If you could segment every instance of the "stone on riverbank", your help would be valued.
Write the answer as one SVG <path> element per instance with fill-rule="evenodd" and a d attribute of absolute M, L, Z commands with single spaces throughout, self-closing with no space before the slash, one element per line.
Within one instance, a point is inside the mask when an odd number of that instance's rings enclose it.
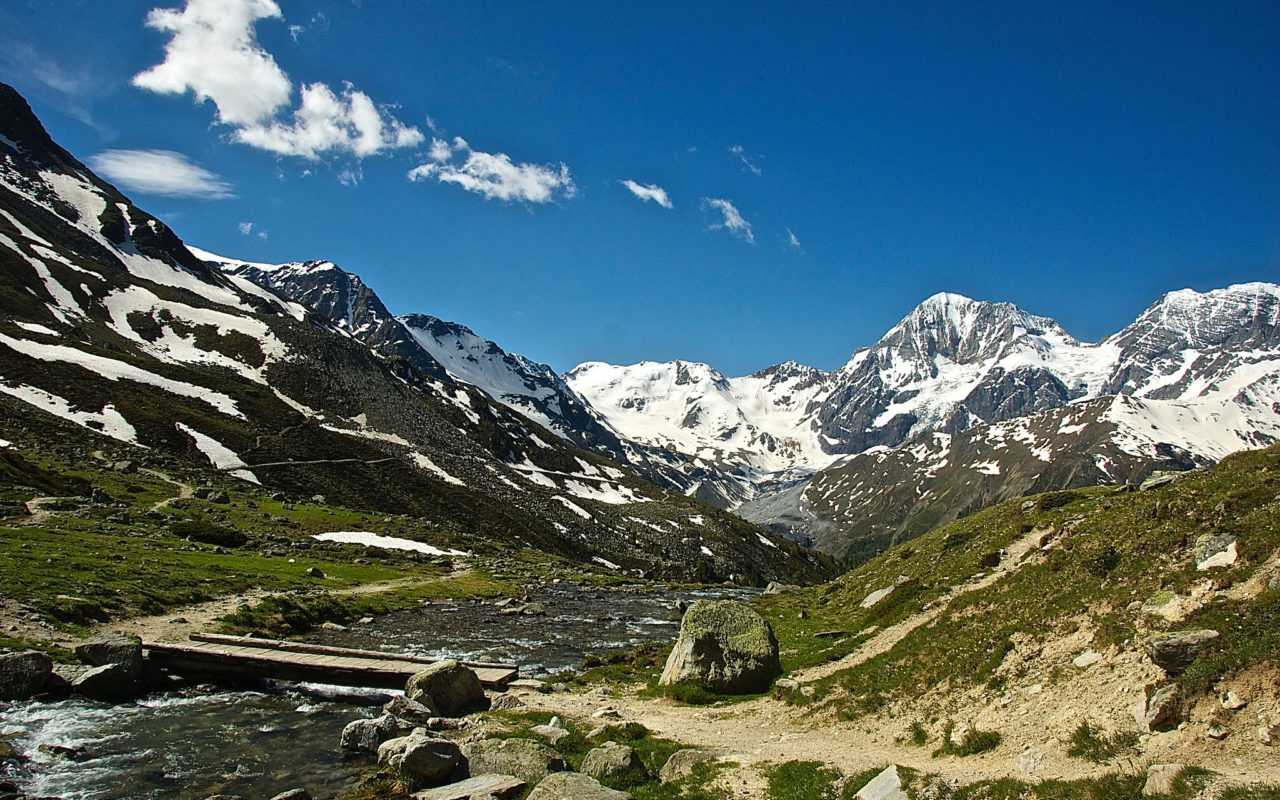
<path fill-rule="evenodd" d="M 422 694 L 415 700 L 403 695 L 398 695 L 383 706 L 383 711 L 409 727 L 427 727 L 431 719 L 439 715 L 430 697 Z"/>
<path fill-rule="evenodd" d="M 345 751 L 376 753 L 382 743 L 396 737 L 399 727 L 396 718 L 387 713 L 378 718 L 354 720 L 343 729 L 340 740 L 341 749 Z"/>
<path fill-rule="evenodd" d="M 527 783 L 513 776 L 497 774 L 484 774 L 459 782 L 417 793 L 412 796 L 412 800 L 480 800 L 480 798 L 499 798 L 504 800 L 515 796 L 526 787 Z"/>
<path fill-rule="evenodd" d="M 456 660 L 444 660 L 431 665 L 410 678 L 406 684 L 405 695 L 409 698 L 435 707 L 438 713 L 443 716 L 457 717 L 490 709 L 490 703 L 475 672 Z M 429 704 L 423 697 L 430 698 Z"/>
<path fill-rule="evenodd" d="M 45 685 L 52 673 L 53 665 L 52 660 L 47 654 L 37 651 L 20 652 L 0 654 L 0 700 L 10 700 L 27 699 L 39 692 Z"/>
<path fill-rule="evenodd" d="M 135 678 L 141 675 L 144 667 L 142 641 L 139 636 L 120 633 L 113 633 L 96 637 L 81 643 L 74 648 L 75 655 L 84 663 L 97 667 L 114 664 L 120 665 L 126 674 Z"/>
<path fill-rule="evenodd" d="M 666 663 L 660 681 L 664 686 L 686 681 L 702 681 L 715 691 L 730 694 L 747 694 L 767 691 L 781 672 L 778 644 L 771 627 L 765 619 L 748 607 L 735 601 L 700 600 L 691 606 L 682 621 L 679 637 Z"/>
<path fill-rule="evenodd" d="M 135 695 L 141 691 L 143 686 L 138 674 L 133 672 L 131 666 L 126 663 L 109 663 L 88 670 L 80 674 L 71 684 L 72 690 L 88 698 L 98 700 L 113 700 Z"/>
<path fill-rule="evenodd" d="M 559 772 L 549 775 L 537 784 L 534 789 L 528 796 L 527 800 L 634 800 L 633 795 L 602 786 L 598 781 L 584 774 L 573 772 Z"/>
<path fill-rule="evenodd" d="M 547 745 L 528 739 L 513 738 L 509 739 L 486 739 L 465 744 L 462 748 L 472 774 L 494 773 L 512 775 L 530 784 L 537 783 L 551 773 L 568 770 L 568 765 L 560 754 Z"/>
<path fill-rule="evenodd" d="M 390 739 L 382 743 L 378 749 L 378 763 L 388 768 L 414 790 L 440 783 L 451 773 L 462 757 L 458 745 L 448 740 L 431 737 L 424 729 L 416 729 L 407 736 Z"/>

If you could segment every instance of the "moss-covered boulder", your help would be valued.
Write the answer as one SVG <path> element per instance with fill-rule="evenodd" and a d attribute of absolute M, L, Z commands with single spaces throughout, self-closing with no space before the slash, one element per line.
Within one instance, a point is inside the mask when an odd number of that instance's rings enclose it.
<path fill-rule="evenodd" d="M 727 694 L 747 694 L 767 691 L 781 672 L 778 643 L 768 622 L 752 609 L 738 602 L 701 600 L 693 604 L 683 618 L 678 640 L 667 661 L 660 680 L 664 686 L 687 681 L 700 682 L 715 691 Z"/>
<path fill-rule="evenodd" d="M 562 756 L 547 745 L 529 739 L 514 738 L 510 739 L 485 739 L 464 744 L 462 748 L 472 775 L 491 773 L 512 775 L 534 785 L 551 773 L 568 770 L 568 765 Z"/>

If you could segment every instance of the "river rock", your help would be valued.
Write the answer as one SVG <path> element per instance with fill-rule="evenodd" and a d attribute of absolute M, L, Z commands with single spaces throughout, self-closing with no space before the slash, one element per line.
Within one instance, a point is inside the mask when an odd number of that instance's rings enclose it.
<path fill-rule="evenodd" d="M 527 800 L 635 800 L 631 794 L 602 786 L 598 781 L 584 774 L 573 772 L 559 772 L 549 775 L 537 784 L 532 792 L 528 795 Z"/>
<path fill-rule="evenodd" d="M 664 686 L 688 680 L 703 681 L 716 691 L 731 694 L 746 694 L 766 691 L 781 671 L 777 641 L 768 622 L 757 613 L 743 604 L 733 601 L 700 600 L 693 604 L 683 618 L 678 639 L 666 663 L 660 681 Z"/>
<path fill-rule="evenodd" d="M 52 660 L 47 654 L 37 651 L 20 652 L 0 654 L 0 700 L 27 699 L 40 691 L 45 685 L 52 673 Z"/>
<path fill-rule="evenodd" d="M 308 791 L 301 788 L 297 788 L 279 794 L 272 797 L 271 800 L 313 800 Z"/>
<path fill-rule="evenodd" d="M 421 699 L 426 696 L 441 716 L 463 716 L 470 713 L 489 710 L 490 703 L 475 672 L 464 665 L 454 660 L 444 660 L 433 664 L 410 678 L 406 684 L 405 695 L 410 699 L 425 702 Z"/>
<path fill-rule="evenodd" d="M 112 633 L 90 639 L 74 647 L 75 654 L 82 662 L 95 666 L 104 666 L 110 664 L 120 664 L 125 673 L 135 678 L 142 674 L 144 664 L 143 657 L 142 641 L 140 637 L 121 633 Z"/>
<path fill-rule="evenodd" d="M 462 758 L 458 745 L 448 740 L 431 737 L 424 729 L 416 729 L 407 736 L 390 739 L 382 743 L 378 749 L 378 763 L 386 767 L 415 789 L 438 784 L 450 774 Z"/>
<path fill-rule="evenodd" d="M 896 765 L 890 765 L 860 789 L 855 795 L 856 800 L 908 800 L 908 796 L 905 792 Z"/>
<path fill-rule="evenodd" d="M 718 757 L 713 751 L 693 748 L 686 748 L 675 752 L 668 759 L 659 772 L 659 778 L 662 783 L 669 783 L 681 780 L 692 775 L 698 765 L 714 760 Z"/>
<path fill-rule="evenodd" d="M 515 776 L 528 783 L 536 783 L 551 773 L 568 770 L 568 764 L 556 751 L 544 744 L 530 739 L 513 738 L 509 739 L 485 739 L 465 744 L 462 748 L 472 774 L 496 773 Z"/>
<path fill-rule="evenodd" d="M 459 782 L 417 793 L 412 796 L 412 800 L 480 800 L 484 798 L 498 798 L 502 800 L 517 796 L 528 784 L 515 776 L 495 774 L 484 774 Z"/>
<path fill-rule="evenodd" d="M 398 695 L 383 706 L 383 711 L 410 727 L 427 727 L 432 719 L 439 716 L 429 696 L 421 695 L 416 699 L 411 699 L 403 695 Z"/>
<path fill-rule="evenodd" d="M 1179 674 L 1196 659 L 1209 643 L 1218 638 L 1219 634 L 1216 630 L 1200 629 L 1194 630 L 1154 634 L 1143 643 L 1144 650 L 1153 663 L 1172 675 Z"/>
<path fill-rule="evenodd" d="M 340 740 L 341 749 L 345 751 L 376 753 L 382 743 L 395 737 L 399 730 L 397 719 L 389 714 L 385 714 L 379 718 L 354 720 L 343 729 Z"/>
<path fill-rule="evenodd" d="M 648 771 L 636 751 L 628 746 L 609 741 L 597 748 L 592 749 L 584 756 L 579 769 L 582 773 L 598 780 L 609 780 L 622 779 L 635 784 L 641 783 L 649 777 Z"/>
<path fill-rule="evenodd" d="M 71 682 L 72 690 L 88 698 L 98 700 L 113 700 L 135 695 L 142 689 L 142 682 L 137 674 L 133 674 L 129 664 L 112 663 L 92 668 L 82 673 Z"/>

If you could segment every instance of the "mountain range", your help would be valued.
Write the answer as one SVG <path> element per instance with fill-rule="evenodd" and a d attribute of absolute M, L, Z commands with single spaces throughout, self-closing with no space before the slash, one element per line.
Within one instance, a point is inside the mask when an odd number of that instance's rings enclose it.
<path fill-rule="evenodd" d="M 325 260 L 259 265 L 191 248 L 53 142 L 16 91 L 0 88 L 0 252 L 6 270 L 0 290 L 0 390 L 11 413 L 29 420 L 34 412 L 124 444 L 204 459 L 211 468 L 300 494 L 323 494 L 357 505 L 411 511 L 443 529 L 465 527 L 508 541 L 637 572 L 758 580 L 817 574 L 832 566 L 774 533 L 838 556 L 860 557 L 994 502 L 1030 492 L 1141 480 L 1159 470 L 1186 470 L 1280 439 L 1280 287 L 1266 283 L 1167 293 L 1130 325 L 1097 343 L 1082 343 L 1052 321 L 1015 307 L 943 293 L 929 297 L 876 342 L 830 373 L 790 361 L 744 377 L 727 377 L 709 365 L 682 361 L 621 366 L 590 361 L 565 373 L 508 351 L 459 324 L 420 313 L 395 316 L 359 276 Z"/>
<path fill-rule="evenodd" d="M 378 349 L 429 361 L 578 445 L 631 467 L 655 483 L 704 499 L 829 553 L 862 556 L 999 500 L 1034 492 L 1141 480 L 1157 470 L 1183 470 L 1211 464 L 1235 450 L 1264 446 L 1280 437 L 1280 286 L 1258 282 L 1202 293 L 1180 289 L 1161 298 L 1125 329 L 1096 343 L 1082 343 L 1053 322 L 1006 303 L 981 302 L 946 292 L 928 298 L 872 346 L 856 351 L 845 366 L 829 373 L 790 361 L 745 377 L 729 378 L 706 364 L 681 361 L 620 366 L 590 361 L 558 377 L 550 367 L 507 352 L 462 326 L 419 314 L 400 316 L 397 332 L 388 336 L 390 316 L 376 299 L 336 303 L 319 299 L 368 293 L 357 277 L 324 262 L 258 266 L 202 253 L 208 261 L 324 312 L 335 324 Z"/>
<path fill-rule="evenodd" d="M 732 514 L 647 482 L 635 473 L 541 426 L 536 407 L 515 409 L 451 373 L 447 354 L 437 360 L 419 344 L 422 329 L 397 321 L 358 279 L 338 281 L 340 270 L 316 261 L 304 270 L 320 277 L 304 304 L 218 267 L 52 141 L 17 91 L 0 86 L 0 448 L 68 450 L 73 461 L 104 454 L 153 466 L 197 468 L 300 499 L 323 497 L 328 503 L 415 518 L 427 543 L 483 542 L 537 550 L 630 575 L 752 583 L 813 578 L 834 572 L 835 562 L 745 522 Z M 462 328 L 454 328 L 455 345 L 471 342 Z M 575 411 L 560 404 L 557 415 Z"/>

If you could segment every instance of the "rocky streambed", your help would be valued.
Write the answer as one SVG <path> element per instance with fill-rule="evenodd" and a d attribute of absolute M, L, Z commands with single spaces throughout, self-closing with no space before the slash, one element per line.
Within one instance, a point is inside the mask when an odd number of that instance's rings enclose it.
<path fill-rule="evenodd" d="M 286 684 L 237 690 L 196 685 L 124 702 L 102 702 L 80 697 L 0 702 L 0 782 L 15 783 L 26 796 L 94 800 L 206 797 L 218 793 L 264 798 L 303 785 L 317 798 L 333 797 L 354 788 L 369 759 L 342 755 L 338 741 L 346 724 L 388 699 L 386 693 Z M 317 631 L 313 639 L 324 643 L 442 657 L 519 663 L 523 674 L 532 677 L 579 665 L 584 656 L 629 648 L 650 641 L 674 641 L 679 627 L 670 614 L 675 602 L 730 595 L 742 599 L 750 590 L 656 591 L 647 587 L 601 590 L 558 584 L 532 588 L 527 596 L 502 603 L 444 602 L 396 613 L 342 630 Z"/>

